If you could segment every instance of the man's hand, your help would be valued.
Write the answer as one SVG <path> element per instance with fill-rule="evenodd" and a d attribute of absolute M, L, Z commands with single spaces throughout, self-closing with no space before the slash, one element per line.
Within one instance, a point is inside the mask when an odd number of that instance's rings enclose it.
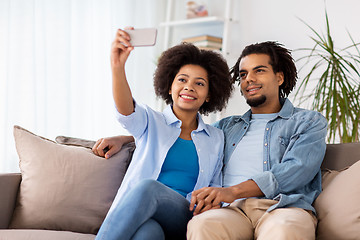
<path fill-rule="evenodd" d="M 198 190 L 195 190 L 192 194 L 190 205 L 190 211 L 194 210 L 193 214 L 196 215 L 206 211 L 212 209 L 220 208 L 221 203 L 224 202 L 230 203 L 236 200 L 238 198 L 237 197 L 233 188 L 231 187 L 224 188 L 216 187 L 206 187 Z"/>
<path fill-rule="evenodd" d="M 92 150 L 94 154 L 99 156 L 104 157 L 107 159 L 109 158 L 121 150 L 122 146 L 127 143 L 134 141 L 134 138 L 131 136 L 113 136 L 115 137 L 102 138 L 98 140 L 97 141 L 93 147 Z"/>
<path fill-rule="evenodd" d="M 190 205 L 190 211 L 194 210 L 193 214 L 196 215 L 211 209 L 220 208 L 220 205 L 222 202 L 231 203 L 237 199 L 242 198 L 257 197 L 261 197 L 265 195 L 263 193 L 256 183 L 252 180 L 248 180 L 242 183 L 232 186 L 223 188 L 215 187 L 208 187 L 202 188 L 198 190 L 193 191 L 191 200 Z"/>

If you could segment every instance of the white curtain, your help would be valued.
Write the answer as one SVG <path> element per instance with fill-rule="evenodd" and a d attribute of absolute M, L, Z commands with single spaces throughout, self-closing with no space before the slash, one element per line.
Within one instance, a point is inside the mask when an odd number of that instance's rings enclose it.
<path fill-rule="evenodd" d="M 0 0 L 0 172 L 11 172 L 18 171 L 18 157 L 16 152 L 12 133 L 14 125 L 19 125 L 39 135 L 52 139 L 59 135 L 71 136 L 96 140 L 101 137 L 126 133 L 115 120 L 113 113 L 114 109 L 111 90 L 111 75 L 109 59 L 110 46 L 117 28 L 128 26 L 140 27 L 158 27 L 160 22 L 165 18 L 166 1 L 162 0 L 18 0 Z M 129 80 L 135 98 L 155 108 L 158 104 L 153 92 L 152 76 L 155 68 L 155 62 L 161 48 L 161 42 L 156 47 L 138 48 L 131 55 L 126 66 Z"/>

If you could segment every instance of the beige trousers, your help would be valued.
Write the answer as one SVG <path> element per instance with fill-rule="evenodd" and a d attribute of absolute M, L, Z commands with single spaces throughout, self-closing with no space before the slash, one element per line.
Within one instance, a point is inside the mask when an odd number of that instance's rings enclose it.
<path fill-rule="evenodd" d="M 300 208 L 282 208 L 276 209 L 270 212 L 265 211 L 270 207 L 278 202 L 274 200 L 250 198 L 232 203 L 229 207 L 218 209 L 208 211 L 193 217 L 188 224 L 187 239 L 194 240 L 246 240 L 250 239 L 267 240 L 314 240 L 317 221 L 316 217 L 309 211 L 304 210 Z"/>

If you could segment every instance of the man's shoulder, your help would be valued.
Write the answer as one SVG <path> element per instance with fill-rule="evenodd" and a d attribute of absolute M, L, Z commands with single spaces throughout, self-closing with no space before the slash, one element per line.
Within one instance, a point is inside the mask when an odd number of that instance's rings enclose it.
<path fill-rule="evenodd" d="M 242 115 L 230 115 L 232 116 L 225 117 L 218 121 L 221 122 L 225 123 L 228 122 L 237 121 L 242 120 L 240 119 L 244 116 Z"/>
<path fill-rule="evenodd" d="M 314 122 L 320 122 L 327 123 L 327 121 L 326 119 L 320 112 L 312 110 L 296 107 L 295 106 L 292 116 L 293 119 L 296 119 L 300 121 L 305 121 L 303 120 Z"/>
<path fill-rule="evenodd" d="M 211 125 L 217 128 L 222 129 L 230 127 L 242 121 L 242 116 L 244 115 L 233 115 L 231 116 L 230 116 L 223 118 L 220 120 Z"/>
<path fill-rule="evenodd" d="M 303 108 L 295 107 L 290 115 L 286 117 L 280 117 L 275 120 L 275 124 L 285 129 L 291 129 L 298 133 L 302 133 L 315 131 L 326 132 L 327 126 L 327 121 L 325 117 L 319 112 L 312 110 L 305 109 Z"/>
<path fill-rule="evenodd" d="M 280 115 L 286 119 L 295 120 L 295 121 L 318 122 L 325 124 L 327 124 L 327 121 L 325 117 L 319 112 L 299 107 L 294 107 L 292 104 L 290 100 L 286 99 L 285 98 L 283 108 L 280 112 Z"/>

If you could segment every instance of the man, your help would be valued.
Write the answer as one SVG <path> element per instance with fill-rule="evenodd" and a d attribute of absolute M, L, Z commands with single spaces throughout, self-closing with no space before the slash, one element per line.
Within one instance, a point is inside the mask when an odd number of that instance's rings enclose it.
<path fill-rule="evenodd" d="M 327 124 L 326 120 L 320 113 L 293 107 L 290 101 L 286 98 L 295 86 L 297 76 L 295 64 L 289 51 L 276 42 L 265 42 L 246 46 L 232 70 L 233 80 L 239 82 L 241 91 L 251 109 L 242 116 L 232 116 L 221 120 L 213 125 L 223 130 L 225 135 L 225 149 L 223 174 L 224 178 L 223 188 L 203 188 L 193 192 L 190 206 L 190 210 L 194 210 L 194 216 L 188 224 L 187 238 L 199 240 L 206 239 L 315 239 L 315 231 L 317 223 L 315 215 L 315 209 L 311 205 L 321 190 L 321 177 L 320 166 L 324 156 L 326 147 L 325 141 Z M 230 205 L 225 207 L 219 207 L 223 203 Z"/>

